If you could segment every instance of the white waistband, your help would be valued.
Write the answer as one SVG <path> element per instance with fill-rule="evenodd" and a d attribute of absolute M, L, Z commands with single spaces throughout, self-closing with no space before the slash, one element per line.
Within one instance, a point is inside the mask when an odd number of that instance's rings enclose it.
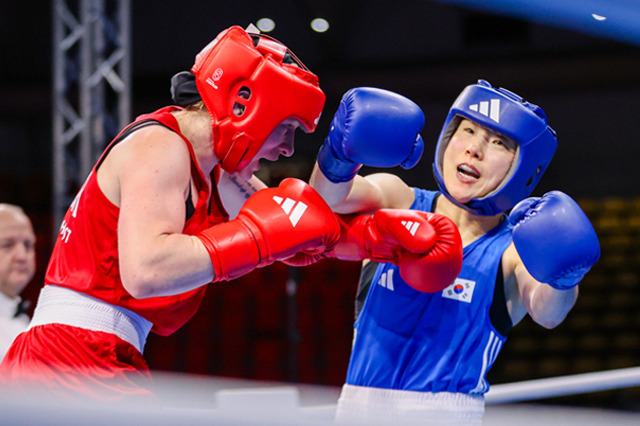
<path fill-rule="evenodd" d="M 53 285 L 45 285 L 41 291 L 29 328 L 47 324 L 62 324 L 95 331 L 105 332 L 115 335 L 131 344 L 142 353 L 149 333 L 153 324 L 136 313 L 121 307 L 115 306 L 67 288 Z"/>
<path fill-rule="evenodd" d="M 462 393 L 442 392 L 424 392 L 366 387 L 345 384 L 342 388 L 337 407 L 336 416 L 337 423 L 350 423 L 389 424 L 390 419 L 402 424 L 427 423 L 436 425 L 443 424 L 456 424 L 473 425 L 480 424 L 484 411 L 484 397 L 480 395 L 470 395 Z"/>

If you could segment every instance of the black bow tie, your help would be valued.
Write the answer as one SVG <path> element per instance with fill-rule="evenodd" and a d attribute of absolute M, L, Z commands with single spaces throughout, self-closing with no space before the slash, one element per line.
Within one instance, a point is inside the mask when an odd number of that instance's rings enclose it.
<path fill-rule="evenodd" d="M 22 314 L 26 314 L 29 310 L 31 304 L 30 301 L 26 300 L 21 300 L 23 301 L 20 301 L 16 308 L 15 315 L 14 313 L 14 318 L 15 318 Z"/>

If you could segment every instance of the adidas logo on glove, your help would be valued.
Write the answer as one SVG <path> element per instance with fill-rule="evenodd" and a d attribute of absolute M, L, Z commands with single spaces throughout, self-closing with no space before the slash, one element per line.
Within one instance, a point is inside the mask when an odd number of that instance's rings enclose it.
<path fill-rule="evenodd" d="M 415 235 L 420 225 L 418 222 L 412 221 L 401 221 L 402 225 L 409 231 L 412 236 L 416 236 Z"/>
<path fill-rule="evenodd" d="M 297 201 L 287 197 L 286 199 L 279 196 L 273 196 L 273 200 L 280 205 L 287 215 L 294 228 L 295 227 L 307 208 L 306 204 L 300 201 Z"/>

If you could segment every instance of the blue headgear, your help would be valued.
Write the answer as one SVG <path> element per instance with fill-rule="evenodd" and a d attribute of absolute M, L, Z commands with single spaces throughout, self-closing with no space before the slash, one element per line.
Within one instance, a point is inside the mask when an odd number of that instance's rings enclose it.
<path fill-rule="evenodd" d="M 477 84 L 467 86 L 458 97 L 451 108 L 442 129 L 435 152 L 434 173 L 440 191 L 455 204 L 479 215 L 494 215 L 508 210 L 531 193 L 549 164 L 557 147 L 557 141 L 554 130 L 548 126 L 546 114 L 540 107 L 526 101 L 519 96 L 503 88 L 494 88 L 487 81 L 479 80 Z M 444 153 L 452 135 L 464 117 L 517 142 L 518 147 L 511 167 L 501 184 L 493 191 L 482 198 L 475 198 L 464 204 L 453 198 L 446 189 L 442 175 L 442 165 Z"/>

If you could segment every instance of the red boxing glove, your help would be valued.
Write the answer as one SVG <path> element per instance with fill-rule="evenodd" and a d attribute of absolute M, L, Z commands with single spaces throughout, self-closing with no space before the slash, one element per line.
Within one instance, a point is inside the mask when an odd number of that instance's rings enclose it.
<path fill-rule="evenodd" d="M 287 178 L 276 188 L 266 188 L 255 193 L 247 200 L 234 220 L 210 228 L 197 235 L 209 252 L 216 276 L 213 281 L 232 280 L 255 269 L 292 256 L 301 251 L 312 254 L 324 252 L 331 249 L 340 237 L 340 225 L 335 215 L 319 194 L 306 183 L 297 179 Z"/>
<path fill-rule="evenodd" d="M 333 250 L 322 253 L 300 253 L 284 262 L 290 265 L 306 266 L 324 258 L 334 258 L 353 261 L 368 259 L 380 262 L 391 262 L 399 267 L 402 278 L 415 289 L 424 292 L 437 292 L 442 290 L 453 282 L 461 270 L 463 249 L 460 234 L 454 223 L 448 218 L 442 215 L 412 210 L 381 209 L 373 215 L 359 215 L 339 216 L 342 229 L 342 234 L 340 240 Z"/>
<path fill-rule="evenodd" d="M 410 286 L 422 292 L 438 292 L 450 285 L 461 271 L 463 250 L 460 234 L 454 223 L 448 218 L 442 215 L 412 210 L 381 209 L 372 216 L 367 215 L 342 217 L 343 234 L 338 244 L 332 252 L 335 257 L 345 260 L 361 260 L 365 258 L 381 262 L 390 262 L 398 266 L 401 276 Z"/>
<path fill-rule="evenodd" d="M 415 289 L 424 292 L 440 292 L 454 282 L 461 270 L 463 258 L 463 249 L 461 237 L 457 226 L 446 216 L 428 213 L 428 222 L 433 228 L 436 235 L 434 244 L 428 252 L 405 252 L 401 257 L 398 264 L 402 278 Z"/>

